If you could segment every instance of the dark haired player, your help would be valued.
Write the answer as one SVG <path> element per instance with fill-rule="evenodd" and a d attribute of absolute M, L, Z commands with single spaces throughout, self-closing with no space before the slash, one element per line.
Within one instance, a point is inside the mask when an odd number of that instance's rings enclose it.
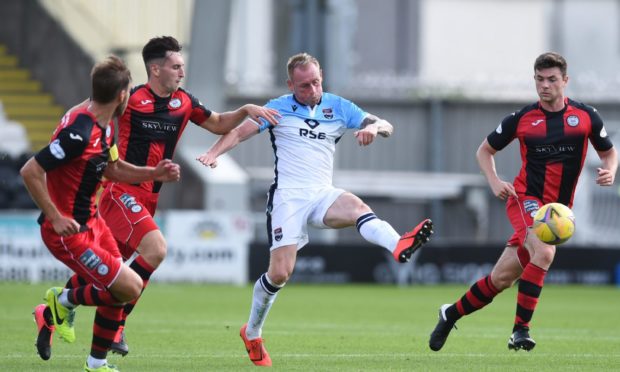
<path fill-rule="evenodd" d="M 226 134 L 248 116 L 256 120 L 263 118 L 273 124 L 277 124 L 277 111 L 249 104 L 231 112 L 218 113 L 205 108 L 199 100 L 179 86 L 185 75 L 185 65 L 178 40 L 169 36 L 152 38 L 143 48 L 142 53 L 149 81 L 132 89 L 127 109 L 120 119 L 118 144 L 121 159 L 135 165 L 153 165 L 164 159 L 172 159 L 177 144 L 189 120 L 214 134 Z M 167 249 L 165 239 L 153 218 L 157 205 L 161 183 L 156 180 L 132 184 L 107 183 L 100 199 L 99 206 L 101 215 L 110 228 L 125 259 L 129 259 L 135 251 L 139 253 L 130 265 L 141 277 L 145 288 L 152 274 L 165 258 Z M 137 299 L 125 306 L 121 326 L 111 350 L 126 356 L 128 351 L 124 336 L 125 320 L 135 305 Z M 69 286 L 78 284 L 80 279 L 76 276 L 69 281 Z"/>
<path fill-rule="evenodd" d="M 131 77 L 129 70 L 119 58 L 112 56 L 95 65 L 91 73 L 92 87 L 91 101 L 86 106 L 72 110 L 63 117 L 52 136 L 51 143 L 26 162 L 20 172 L 33 199 L 42 211 L 39 221 L 43 241 L 52 254 L 82 278 L 81 283 L 70 289 L 50 288 L 45 295 L 47 303 L 35 307 L 35 320 L 39 329 L 36 347 L 42 359 L 49 360 L 52 334 L 56 329 L 65 341 L 74 342 L 75 336 L 70 317 L 71 309 L 78 305 L 97 306 L 94 322 L 91 350 L 84 367 L 86 371 L 117 371 L 116 367 L 107 364 L 106 356 L 121 321 L 122 309 L 121 305 L 138 297 L 142 289 L 142 279 L 132 268 L 122 263 L 121 256 L 111 232 L 97 211 L 95 197 L 103 176 L 114 181 L 135 183 L 155 180 L 159 182 L 176 181 L 180 175 L 180 167 L 169 160 L 163 160 L 152 166 L 139 167 L 120 160 L 114 139 L 114 128 L 112 120 L 124 112 L 129 98 Z"/>
<path fill-rule="evenodd" d="M 539 55 L 534 64 L 534 77 L 539 101 L 528 106 L 506 117 L 493 133 L 488 135 L 477 151 L 478 162 L 495 196 L 506 201 L 507 215 L 515 231 L 490 274 L 476 282 L 458 301 L 451 305 L 445 304 L 439 309 L 439 320 L 430 337 L 429 347 L 436 352 L 442 348 L 457 320 L 489 304 L 497 294 L 510 287 L 519 279 L 516 313 L 512 334 L 508 342 L 508 349 L 530 351 L 536 344 L 529 334 L 530 322 L 537 305 L 546 274 L 555 257 L 555 246 L 546 244 L 530 233 L 534 214 L 544 204 L 558 202 L 571 207 L 578 179 L 585 160 L 589 140 L 594 147 L 602 162 L 595 182 L 604 187 L 613 185 L 618 165 L 617 153 L 606 133 L 602 120 L 595 108 L 572 100 L 564 96 L 564 90 L 568 82 L 566 61 L 560 54 L 550 52 Z M 522 163 L 522 168 L 512 184 L 499 178 L 495 168 L 494 155 L 515 139 L 519 141 Z"/>

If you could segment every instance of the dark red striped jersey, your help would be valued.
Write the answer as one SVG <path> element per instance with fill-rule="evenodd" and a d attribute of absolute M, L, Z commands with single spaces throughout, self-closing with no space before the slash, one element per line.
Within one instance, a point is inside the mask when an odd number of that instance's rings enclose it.
<path fill-rule="evenodd" d="M 54 204 L 64 216 L 70 216 L 74 219 L 84 228 L 91 225 L 92 219 L 96 214 L 96 191 L 102 180 L 103 174 L 109 161 L 114 161 L 118 159 L 118 155 L 114 139 L 113 121 L 105 129 L 98 123 L 96 117 L 84 108 L 74 110 L 64 115 L 52 136 L 50 143 L 35 155 L 36 160 L 46 172 L 47 189 Z M 43 222 L 43 214 L 38 221 Z"/>
<path fill-rule="evenodd" d="M 588 105 L 565 98 L 565 108 L 557 112 L 548 112 L 541 107 L 539 102 L 530 105 L 506 117 L 493 133 L 488 135 L 487 141 L 496 150 L 501 150 L 515 138 L 519 140 L 522 166 L 514 181 L 516 193 L 537 197 L 544 203 L 559 202 L 571 207 L 577 182 L 585 160 L 589 141 L 597 151 L 610 150 L 613 146 L 605 130 L 603 122 L 596 109 Z"/>
<path fill-rule="evenodd" d="M 126 161 L 138 166 L 155 166 L 163 159 L 172 159 L 177 143 L 189 120 L 199 125 L 210 117 L 211 111 L 207 109 L 192 95 L 180 88 L 168 97 L 158 97 L 147 84 L 133 87 L 127 108 L 119 123 L 119 138 L 118 138 L 120 157 Z M 163 183 L 150 181 L 142 183 L 140 187 L 150 193 L 158 193 Z"/>

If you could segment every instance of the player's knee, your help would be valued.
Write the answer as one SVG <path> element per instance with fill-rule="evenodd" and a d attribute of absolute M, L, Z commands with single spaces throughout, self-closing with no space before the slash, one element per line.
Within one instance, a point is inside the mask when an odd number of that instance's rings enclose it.
<path fill-rule="evenodd" d="M 555 249 L 537 249 L 534 254 L 534 256 L 531 261 L 536 265 L 546 270 L 552 263 L 554 259 L 555 253 Z"/>
<path fill-rule="evenodd" d="M 271 267 L 268 273 L 269 279 L 276 285 L 281 286 L 285 284 L 289 279 L 292 274 L 293 270 L 293 266 L 284 265 L 280 265 L 277 267 Z"/>
<path fill-rule="evenodd" d="M 167 245 L 165 240 L 160 233 L 157 237 L 146 240 L 141 243 L 138 250 L 147 263 L 153 267 L 153 268 L 157 268 L 165 258 L 167 253 Z"/>
<path fill-rule="evenodd" d="M 131 297 L 131 301 L 139 297 L 143 289 L 143 280 L 136 273 L 135 277 L 130 286 L 127 293 L 128 297 Z"/>
<path fill-rule="evenodd" d="M 114 296 L 117 300 L 123 303 L 129 302 L 139 297 L 142 291 L 143 285 L 143 281 L 138 274 L 131 270 L 127 270 L 127 273 L 123 277 L 123 282 L 111 289 Z"/>
<path fill-rule="evenodd" d="M 289 279 L 292 273 L 292 269 L 291 271 L 283 270 L 276 270 L 278 271 L 273 271 L 273 273 L 269 275 L 270 278 L 273 283 L 279 286 L 284 285 Z"/>
<path fill-rule="evenodd" d="M 511 287 L 515 282 L 516 279 L 514 277 L 511 273 L 507 273 L 493 272 L 491 276 L 492 283 L 499 293 L 506 289 Z"/>
<path fill-rule="evenodd" d="M 366 214 L 372 212 L 371 208 L 361 200 L 362 199 L 357 198 L 357 202 L 355 205 L 353 214 L 356 218 L 364 214 Z"/>

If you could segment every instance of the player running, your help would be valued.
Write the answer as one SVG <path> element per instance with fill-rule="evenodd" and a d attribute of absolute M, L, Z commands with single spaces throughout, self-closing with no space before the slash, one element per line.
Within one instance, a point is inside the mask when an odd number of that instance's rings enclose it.
<path fill-rule="evenodd" d="M 185 64 L 178 41 L 169 35 L 150 39 L 143 48 L 142 53 L 148 77 L 148 83 L 132 88 L 127 109 L 120 118 L 118 143 L 120 158 L 134 165 L 153 165 L 164 159 L 172 159 L 177 144 L 189 121 L 215 134 L 226 134 L 248 116 L 256 120 L 264 119 L 274 125 L 278 123 L 276 110 L 248 104 L 232 112 L 218 113 L 205 108 L 200 101 L 179 85 L 185 76 Z M 139 274 L 145 289 L 151 276 L 166 256 L 167 246 L 164 237 L 154 219 L 162 183 L 155 181 L 129 183 L 107 182 L 99 202 L 99 210 L 117 242 L 124 259 L 130 259 L 134 253 L 138 254 L 129 266 Z M 125 323 L 137 302 L 138 298 L 125 305 L 119 330 L 110 349 L 124 356 L 129 352 L 124 333 Z M 67 289 L 80 284 L 81 279 L 76 274 L 66 284 Z"/>
<path fill-rule="evenodd" d="M 154 166 L 135 166 L 119 159 L 115 140 L 113 118 L 117 118 L 124 112 L 129 99 L 131 76 L 129 70 L 119 58 L 112 56 L 95 65 L 91 73 L 92 87 L 91 100 L 87 106 L 72 110 L 65 115 L 54 132 L 50 143 L 27 162 L 20 171 L 24 182 L 33 199 L 42 211 L 40 219 L 42 240 L 53 255 L 83 279 L 72 289 L 50 288 L 45 295 L 46 304 L 38 305 L 34 313 L 39 333 L 36 345 L 41 359 L 48 360 L 51 354 L 52 334 L 56 331 L 68 342 L 75 341 L 71 311 L 76 305 L 97 306 L 90 354 L 84 366 L 85 371 L 118 371 L 116 367 L 107 363 L 106 356 L 121 321 L 122 305 L 138 297 L 143 287 L 142 279 L 132 268 L 123 264 L 115 241 L 109 229 L 97 211 L 95 197 L 103 176 L 113 181 L 135 183 L 153 180 L 160 182 L 177 181 L 180 175 L 180 167 L 169 160 L 162 160 Z"/>

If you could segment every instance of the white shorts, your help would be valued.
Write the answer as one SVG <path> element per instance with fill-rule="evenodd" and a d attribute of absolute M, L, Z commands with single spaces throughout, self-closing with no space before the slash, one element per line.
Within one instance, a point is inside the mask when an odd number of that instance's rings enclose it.
<path fill-rule="evenodd" d="M 270 250 L 289 245 L 297 245 L 298 250 L 308 243 L 308 225 L 319 228 L 329 228 L 323 221 L 328 209 L 345 190 L 331 187 L 295 189 L 276 189 L 273 195 L 273 199 L 268 201 L 267 224 L 271 245 Z"/>

